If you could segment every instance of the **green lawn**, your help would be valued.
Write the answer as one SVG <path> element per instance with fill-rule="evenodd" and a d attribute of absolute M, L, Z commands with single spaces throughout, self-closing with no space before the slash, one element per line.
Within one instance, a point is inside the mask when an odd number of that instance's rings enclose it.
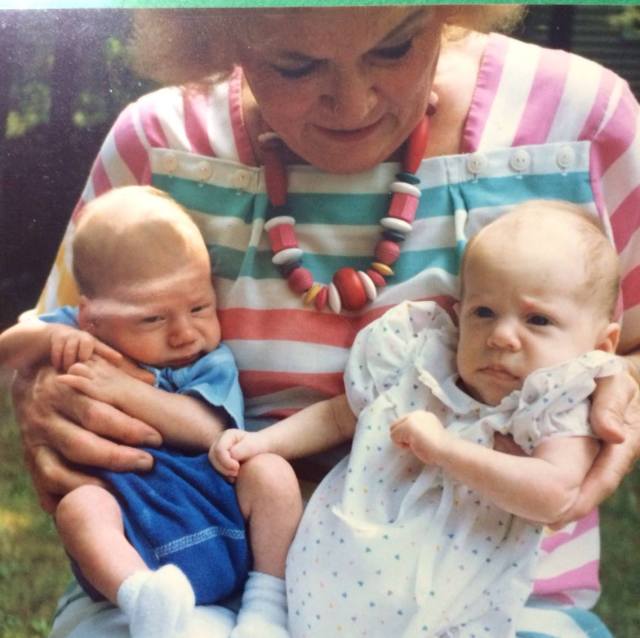
<path fill-rule="evenodd" d="M 66 558 L 58 543 L 55 530 L 49 518 L 39 509 L 23 466 L 19 440 L 12 416 L 8 397 L 0 380 L 0 638 L 34 638 L 46 636 L 56 600 L 64 589 L 70 577 Z M 640 472 L 636 471 L 634 475 L 629 477 L 617 494 L 608 501 L 603 509 L 603 561 L 602 578 L 605 592 L 597 608 L 616 638 L 639 638 L 640 632 Z"/>

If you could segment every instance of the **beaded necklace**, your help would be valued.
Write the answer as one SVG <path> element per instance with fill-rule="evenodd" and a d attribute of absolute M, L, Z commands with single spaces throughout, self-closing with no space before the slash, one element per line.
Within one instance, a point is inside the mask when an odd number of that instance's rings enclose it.
<path fill-rule="evenodd" d="M 319 312 L 327 306 L 337 315 L 343 309 L 353 311 L 359 310 L 377 297 L 377 289 L 386 285 L 385 278 L 393 275 L 392 265 L 399 257 L 402 243 L 411 231 L 421 193 L 418 187 L 420 180 L 415 173 L 423 158 L 428 139 L 430 111 L 419 123 L 406 141 L 402 163 L 402 171 L 396 174 L 396 180 L 390 186 L 391 196 L 387 215 L 380 220 L 382 234 L 375 248 L 373 261 L 365 271 L 344 267 L 335 272 L 329 285 L 315 282 L 312 273 L 302 265 L 303 252 L 299 247 L 295 232 L 295 220 L 289 213 L 287 202 L 287 172 L 282 156 L 282 142 L 274 132 L 266 133 L 259 136 L 263 157 L 266 186 L 269 204 L 265 226 L 273 255 L 272 262 L 286 279 L 291 290 L 303 296 L 304 304 L 313 304 Z"/>

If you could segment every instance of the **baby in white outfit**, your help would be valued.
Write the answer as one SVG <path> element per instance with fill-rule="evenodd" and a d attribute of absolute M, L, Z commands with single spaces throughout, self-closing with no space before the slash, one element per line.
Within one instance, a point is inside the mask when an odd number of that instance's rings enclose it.
<path fill-rule="evenodd" d="M 618 257 L 594 218 L 564 202 L 538 201 L 524 204 L 485 227 L 469 242 L 461 268 L 462 288 L 457 329 L 446 312 L 432 302 L 409 302 L 395 307 L 362 331 L 354 343 L 345 375 L 346 396 L 319 403 L 260 433 L 225 432 L 213 450 L 222 473 L 257 453 L 269 450 L 291 459 L 324 449 L 355 434 L 351 454 L 335 467 L 316 490 L 306 510 L 287 560 L 290 632 L 294 638 L 339 635 L 458 638 L 515 636 L 515 618 L 530 594 L 542 523 L 557 521 L 572 504 L 599 448 L 588 424 L 589 399 L 598 378 L 615 374 L 621 365 L 614 355 L 621 329 L 613 319 L 618 295 Z M 510 434 L 526 454 L 514 455 L 493 450 L 494 433 Z"/>

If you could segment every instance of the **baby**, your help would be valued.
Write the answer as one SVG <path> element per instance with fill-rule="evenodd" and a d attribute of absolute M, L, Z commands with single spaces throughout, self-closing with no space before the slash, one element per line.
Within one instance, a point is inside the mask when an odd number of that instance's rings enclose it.
<path fill-rule="evenodd" d="M 219 470 L 230 474 L 255 453 L 271 451 L 291 458 L 349 438 L 355 432 L 351 454 L 334 468 L 312 496 L 287 559 L 290 630 L 294 638 L 351 635 L 456 638 L 515 636 L 516 618 L 530 593 L 543 522 L 556 522 L 574 501 L 599 447 L 588 425 L 589 399 L 597 378 L 614 374 L 620 366 L 614 354 L 621 329 L 613 320 L 618 293 L 618 257 L 595 220 L 574 205 L 552 201 L 531 201 L 486 226 L 469 242 L 461 268 L 462 288 L 457 330 L 447 313 L 431 302 L 402 303 L 362 330 L 353 346 L 345 375 L 346 396 L 319 403 L 259 433 L 225 432 L 212 452 Z M 494 433 L 511 434 L 526 455 L 511 455 L 493 450 Z"/>
<path fill-rule="evenodd" d="M 64 496 L 54 513 L 57 526 L 81 585 L 95 598 L 104 597 L 121 607 L 129 621 L 132 638 L 174 638 L 190 634 L 193 606 L 219 602 L 246 587 L 233 638 L 288 637 L 284 578 L 285 558 L 302 510 L 294 473 L 282 458 L 270 454 L 238 476 L 235 488 L 209 465 L 207 451 L 223 428 L 243 428 L 243 404 L 236 366 L 228 346 L 222 345 L 208 251 L 197 227 L 182 208 L 163 192 L 150 187 L 131 186 L 110 191 L 89 203 L 83 210 L 73 241 L 74 273 L 81 294 L 78 308 L 65 307 L 38 320 L 20 323 L 0 335 L 0 363 L 21 369 L 48 358 L 61 373 L 58 380 L 155 427 L 162 437 L 164 447 L 148 450 L 154 457 L 154 467 L 148 474 L 95 472 L 108 486 L 84 485 Z M 154 386 L 127 374 L 122 365 L 125 357 L 153 373 Z"/>

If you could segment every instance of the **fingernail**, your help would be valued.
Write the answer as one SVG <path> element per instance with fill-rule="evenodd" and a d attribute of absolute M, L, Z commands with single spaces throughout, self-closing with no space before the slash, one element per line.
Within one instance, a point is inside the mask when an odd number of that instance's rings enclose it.
<path fill-rule="evenodd" d="M 148 456 L 143 457 L 139 457 L 136 461 L 135 466 L 136 471 L 147 471 L 151 469 L 153 465 L 153 459 Z"/>
<path fill-rule="evenodd" d="M 162 437 L 158 433 L 154 432 L 147 435 L 142 443 L 145 445 L 156 447 L 162 444 Z"/>

